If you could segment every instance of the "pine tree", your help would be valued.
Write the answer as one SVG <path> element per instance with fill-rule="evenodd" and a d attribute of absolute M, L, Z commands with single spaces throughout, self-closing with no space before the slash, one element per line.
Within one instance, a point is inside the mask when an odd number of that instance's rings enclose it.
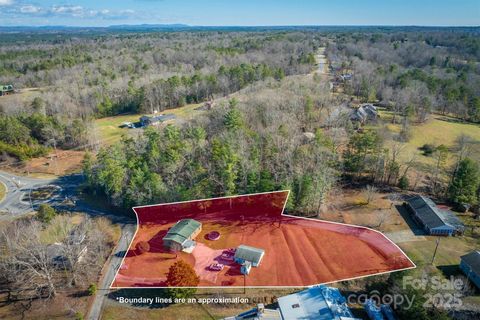
<path fill-rule="evenodd" d="M 464 158 L 466 159 L 461 160 L 455 173 L 451 184 L 449 188 L 449 194 L 450 200 L 456 203 L 474 204 L 478 203 L 477 192 L 480 182 L 480 169 L 478 164 L 473 160 L 469 158 Z"/>

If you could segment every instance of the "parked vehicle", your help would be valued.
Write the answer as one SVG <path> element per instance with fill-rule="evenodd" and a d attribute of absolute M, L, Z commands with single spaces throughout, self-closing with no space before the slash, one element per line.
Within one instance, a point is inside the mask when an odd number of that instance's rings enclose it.
<path fill-rule="evenodd" d="M 223 264 L 215 263 L 214 263 L 209 266 L 209 268 L 210 270 L 215 271 L 222 271 L 224 269 L 224 265 Z"/>

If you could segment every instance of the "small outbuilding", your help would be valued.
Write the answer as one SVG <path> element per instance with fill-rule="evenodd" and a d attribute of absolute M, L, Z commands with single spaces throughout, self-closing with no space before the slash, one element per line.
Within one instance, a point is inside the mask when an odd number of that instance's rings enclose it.
<path fill-rule="evenodd" d="M 241 245 L 235 250 L 234 261 L 239 264 L 242 265 L 241 270 L 242 274 L 249 274 L 251 267 L 258 267 L 260 264 L 265 254 L 265 250 L 245 245 Z"/>
<path fill-rule="evenodd" d="M 172 227 L 168 231 L 166 235 L 162 239 L 164 247 L 168 250 L 173 252 L 184 251 L 191 252 L 196 245 L 194 240 L 197 235 L 201 232 L 202 228 L 202 224 L 196 220 L 190 219 L 184 219 L 179 221 Z"/>
<path fill-rule="evenodd" d="M 465 255 L 461 256 L 460 268 L 465 275 L 466 275 L 468 279 L 474 283 L 476 287 L 480 289 L 480 251 L 476 250 Z"/>
<path fill-rule="evenodd" d="M 0 85 L 0 96 L 4 96 L 7 95 L 12 94 L 14 93 L 14 89 L 12 84 L 11 86 L 10 84 L 8 85 Z"/>
<path fill-rule="evenodd" d="M 463 223 L 452 212 L 439 209 L 431 199 L 418 195 L 416 195 L 406 200 L 404 204 L 412 216 L 414 220 L 422 226 L 426 233 L 430 235 L 445 236 L 451 236 L 461 234 L 463 234 L 465 228 Z"/>

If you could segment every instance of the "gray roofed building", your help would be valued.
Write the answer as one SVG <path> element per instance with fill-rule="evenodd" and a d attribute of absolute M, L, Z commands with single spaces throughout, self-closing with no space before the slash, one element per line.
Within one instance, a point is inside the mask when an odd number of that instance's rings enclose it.
<path fill-rule="evenodd" d="M 461 256 L 460 268 L 464 273 L 470 281 L 471 280 L 480 290 L 480 251 L 476 250 L 469 253 L 465 255 Z"/>
<path fill-rule="evenodd" d="M 195 246 L 193 240 L 200 232 L 202 228 L 202 224 L 196 220 L 190 219 L 184 219 L 179 221 L 172 227 L 168 230 L 167 234 L 163 237 L 162 241 L 164 246 L 168 249 L 172 251 L 180 251 L 187 248 L 191 248 Z"/>
<path fill-rule="evenodd" d="M 278 299 L 279 306 L 283 319 L 294 320 L 353 320 L 354 318 L 346 303 L 346 299 L 341 294 L 337 288 L 322 286 L 310 288 L 297 293 L 282 297 Z"/>
<path fill-rule="evenodd" d="M 424 230 L 429 234 L 434 235 L 449 235 L 462 234 L 464 231 L 464 225 L 452 212 L 439 209 L 431 199 L 418 195 L 408 198 L 405 204 L 406 206 L 413 215 L 415 221 L 423 226 Z"/>
<path fill-rule="evenodd" d="M 159 124 L 167 121 L 176 119 L 176 116 L 173 114 L 163 114 L 161 115 L 155 116 L 151 116 L 145 115 L 141 117 L 140 118 L 140 122 L 142 126 L 146 126 L 157 125 Z"/>
<path fill-rule="evenodd" d="M 373 121 L 377 119 L 379 117 L 377 109 L 374 105 L 370 104 L 364 104 L 353 111 L 350 117 L 351 120 L 363 123 L 369 121 Z"/>
<path fill-rule="evenodd" d="M 323 285 L 314 287 L 299 292 L 278 298 L 278 309 L 265 309 L 261 303 L 258 307 L 243 313 L 237 316 L 225 318 L 224 320 L 241 320 L 245 319 L 260 320 L 325 320 L 361 320 L 354 317 L 347 305 L 346 300 L 337 288 L 329 287 Z"/>
<path fill-rule="evenodd" d="M 265 254 L 265 250 L 249 246 L 244 245 L 240 245 L 235 252 L 234 258 L 235 262 L 242 265 L 242 273 L 247 274 L 249 273 L 251 267 L 258 267 Z"/>

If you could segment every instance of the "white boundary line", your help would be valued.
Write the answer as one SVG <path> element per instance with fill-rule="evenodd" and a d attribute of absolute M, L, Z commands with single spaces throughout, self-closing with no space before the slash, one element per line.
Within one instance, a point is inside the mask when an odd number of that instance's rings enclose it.
<path fill-rule="evenodd" d="M 118 268 L 110 286 L 108 289 L 158 289 L 177 288 L 186 289 L 190 288 L 207 289 L 253 288 L 307 288 L 321 285 L 353 280 L 380 275 L 385 274 L 413 269 L 417 267 L 416 265 L 401 248 L 383 233 L 377 230 L 367 227 L 324 220 L 297 216 L 285 214 L 283 213 L 287 204 L 290 193 L 290 190 L 282 190 L 278 191 L 266 192 L 241 195 L 219 197 L 186 201 L 148 205 L 132 207 L 137 220 L 137 227 L 131 242 Z M 332 281 L 304 286 L 225 286 L 208 286 L 186 287 L 156 287 L 152 286 L 148 287 L 114 287 L 112 286 L 116 279 L 122 265 L 139 229 L 139 222 L 138 215 L 135 209 L 150 207 L 156 207 L 175 204 L 187 203 L 204 201 L 252 196 L 266 194 L 283 193 L 288 192 L 282 209 L 281 216 L 283 216 L 320 222 L 357 228 L 369 230 L 381 235 L 397 248 L 408 260 L 413 266 L 405 268 L 359 276 L 350 278 L 340 279 Z"/>

